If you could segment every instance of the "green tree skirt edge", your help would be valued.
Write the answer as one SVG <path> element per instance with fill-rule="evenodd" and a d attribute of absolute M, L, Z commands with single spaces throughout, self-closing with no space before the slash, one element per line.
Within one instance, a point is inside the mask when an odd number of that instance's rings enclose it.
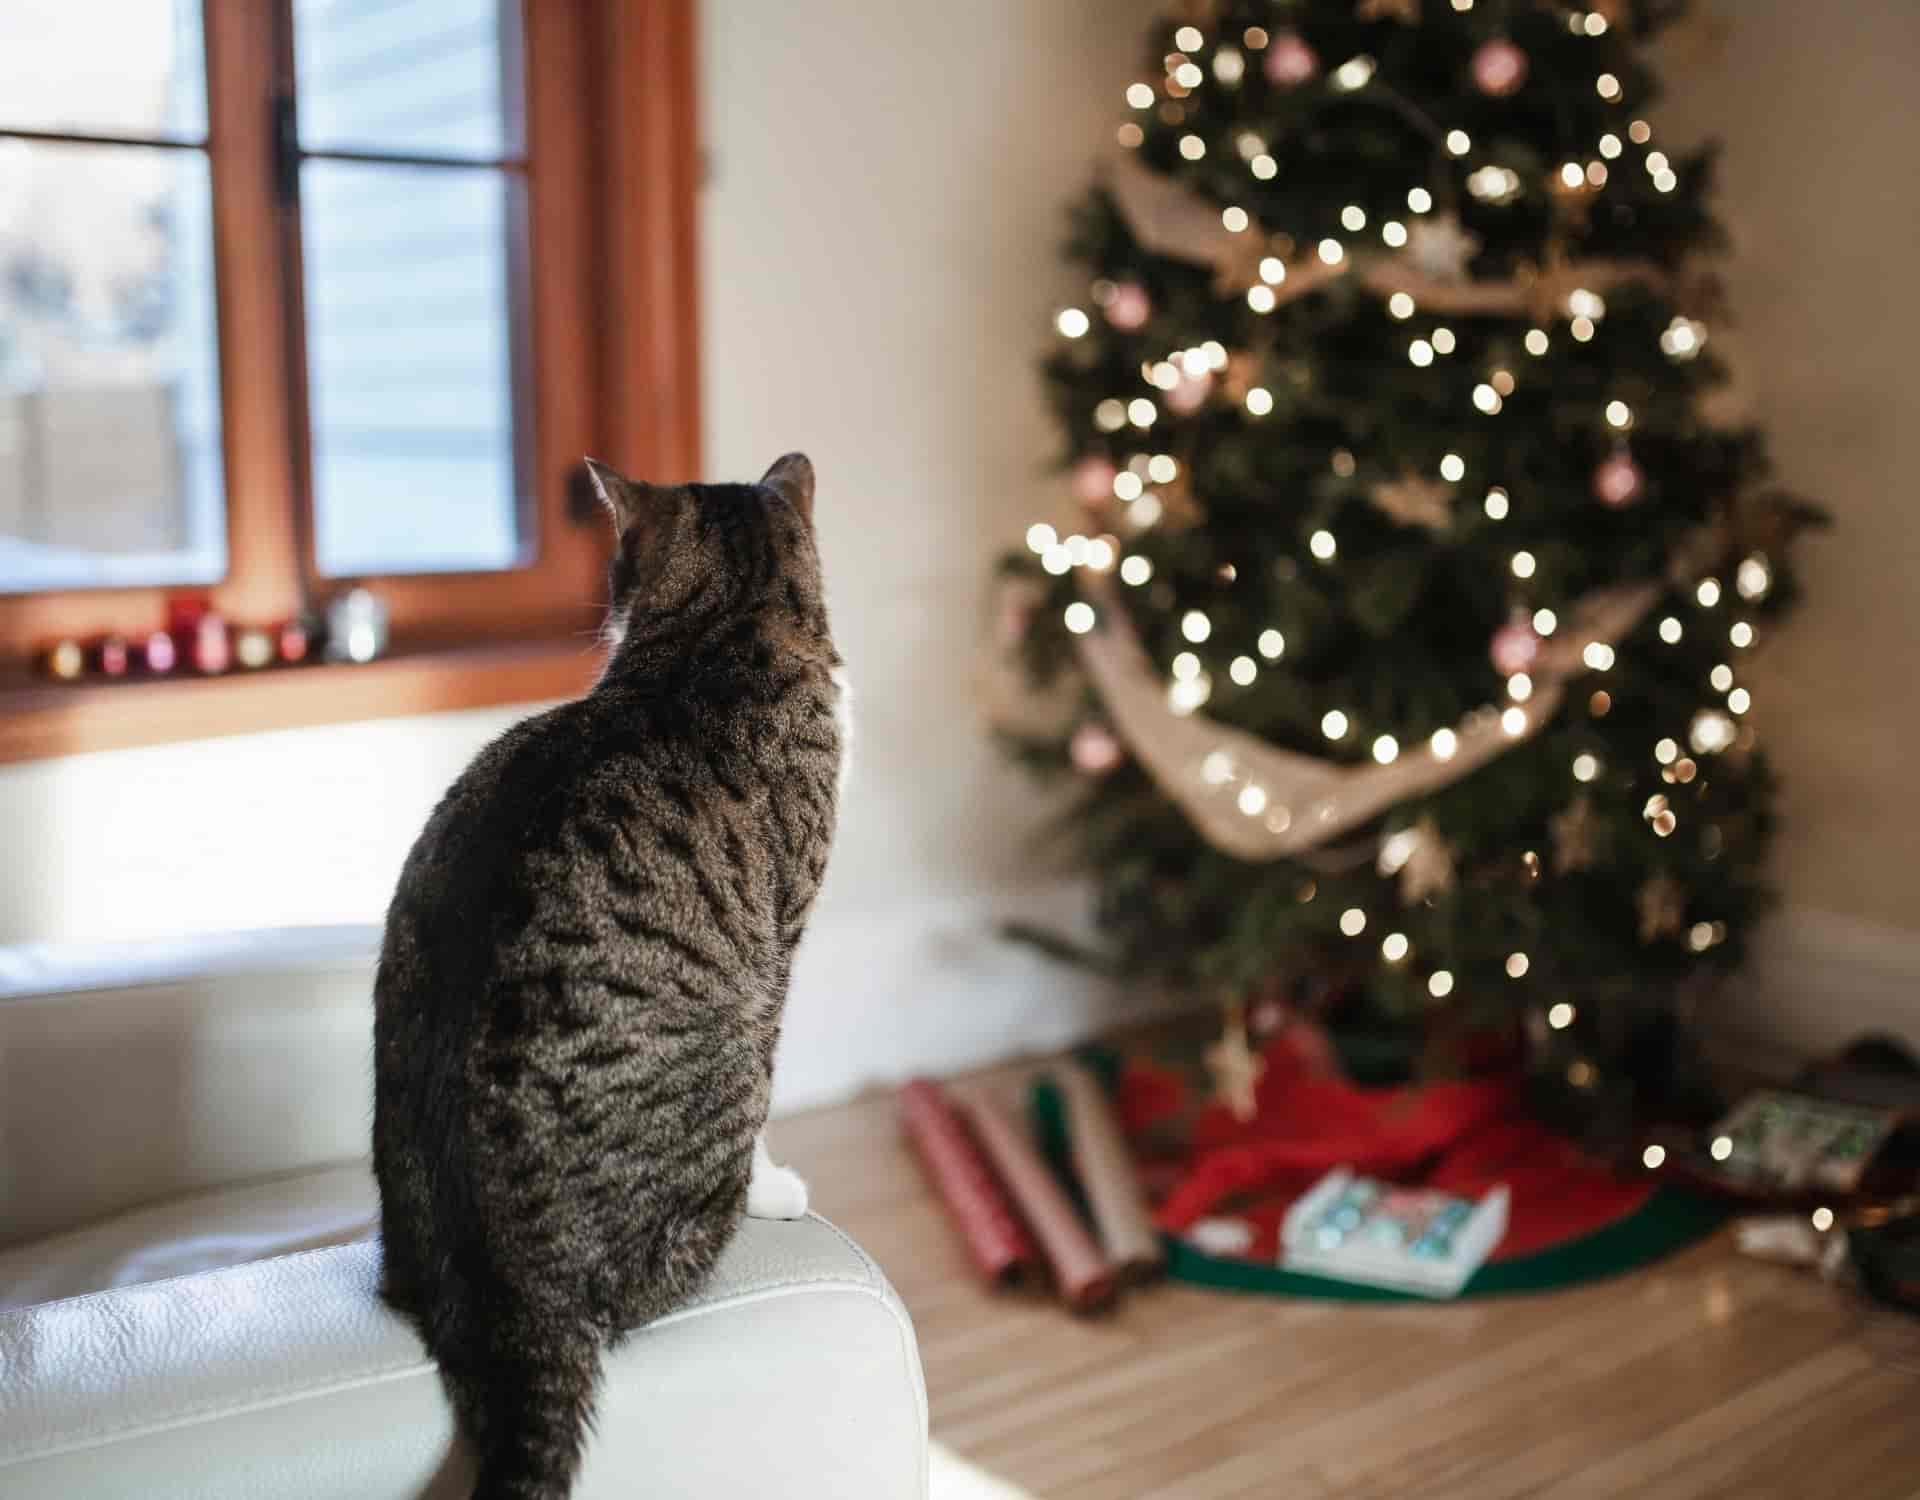
<path fill-rule="evenodd" d="M 1724 1206 L 1679 1188 L 1661 1187 L 1636 1212 L 1595 1232 L 1530 1255 L 1484 1265 L 1454 1299 L 1436 1299 L 1391 1289 L 1339 1281 L 1236 1258 L 1209 1255 L 1176 1236 L 1161 1234 L 1170 1279 L 1231 1290 L 1313 1299 L 1366 1302 L 1433 1302 L 1549 1291 L 1638 1270 L 1713 1234 L 1729 1217 Z M 1031 1107 L 1042 1151 L 1084 1213 L 1085 1205 L 1070 1166 L 1071 1154 L 1062 1095 L 1044 1078 L 1032 1088 Z"/>

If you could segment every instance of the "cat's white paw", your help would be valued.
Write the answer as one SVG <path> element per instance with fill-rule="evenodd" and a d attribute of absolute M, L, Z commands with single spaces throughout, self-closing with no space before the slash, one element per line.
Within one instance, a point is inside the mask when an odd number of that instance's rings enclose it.
<path fill-rule="evenodd" d="M 774 1164 L 763 1140 L 756 1143 L 752 1173 L 747 1192 L 746 1215 L 751 1218 L 773 1220 L 791 1220 L 805 1217 L 809 1200 L 806 1181 L 793 1169 Z"/>

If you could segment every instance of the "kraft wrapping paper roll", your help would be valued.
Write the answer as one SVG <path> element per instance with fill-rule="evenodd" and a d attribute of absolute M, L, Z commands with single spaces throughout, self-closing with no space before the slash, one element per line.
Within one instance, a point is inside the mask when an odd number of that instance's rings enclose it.
<path fill-rule="evenodd" d="M 977 1268 L 994 1284 L 1009 1284 L 1018 1280 L 1038 1262 L 1038 1252 L 988 1161 L 969 1134 L 966 1124 L 939 1085 L 927 1079 L 910 1080 L 899 1094 L 903 1126 Z"/>
<path fill-rule="evenodd" d="M 981 1093 L 970 1093 L 958 1101 L 978 1143 L 1042 1249 L 1058 1291 L 1072 1311 L 1095 1311 L 1111 1301 L 1117 1289 L 1116 1271 L 1081 1222 L 1079 1216 L 1024 1131 L 1001 1107 Z"/>
<path fill-rule="evenodd" d="M 1148 1205 L 1118 1120 L 1102 1087 L 1090 1072 L 1076 1063 L 1061 1063 L 1050 1070 L 1064 1100 L 1075 1171 L 1092 1212 L 1101 1247 L 1125 1281 L 1148 1279 L 1164 1268 L 1165 1256 L 1152 1224 Z"/>

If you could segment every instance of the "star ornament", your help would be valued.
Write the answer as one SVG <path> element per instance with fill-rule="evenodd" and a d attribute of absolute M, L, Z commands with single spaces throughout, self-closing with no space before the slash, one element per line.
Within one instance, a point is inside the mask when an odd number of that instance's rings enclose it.
<path fill-rule="evenodd" d="M 1266 1061 L 1250 1048 L 1243 1014 L 1236 1005 L 1230 1012 L 1222 1037 L 1205 1050 L 1204 1061 L 1214 1080 L 1216 1094 L 1238 1121 L 1252 1120 L 1257 1112 L 1257 1086 L 1266 1070 Z"/>
<path fill-rule="evenodd" d="M 1684 929 L 1686 894 L 1684 888 L 1672 875 L 1663 872 L 1641 886 L 1636 898 L 1639 921 L 1639 936 L 1643 944 L 1650 944 L 1663 937 L 1680 935 Z"/>
<path fill-rule="evenodd" d="M 1599 825 L 1590 797 L 1581 796 L 1562 812 L 1548 819 L 1554 847 L 1554 867 L 1557 874 L 1565 874 L 1588 868 L 1594 864 L 1597 852 Z"/>
<path fill-rule="evenodd" d="M 1455 877 L 1453 849 L 1442 837 L 1437 824 L 1428 816 L 1390 841 L 1394 846 L 1391 852 L 1382 848 L 1381 873 L 1394 873 L 1390 867 L 1396 860 L 1401 900 L 1408 905 L 1418 905 L 1430 896 L 1443 895 L 1453 888 Z"/>
<path fill-rule="evenodd" d="M 1456 215 L 1446 213 L 1417 217 L 1410 227 L 1405 254 L 1416 268 L 1431 279 L 1444 282 L 1459 282 L 1466 280 L 1468 264 L 1481 249 L 1481 241 L 1462 226 Z"/>
<path fill-rule="evenodd" d="M 1375 485 L 1368 495 L 1371 503 L 1400 526 L 1421 526 L 1439 534 L 1450 530 L 1453 519 L 1454 486 L 1406 470 L 1400 479 Z"/>

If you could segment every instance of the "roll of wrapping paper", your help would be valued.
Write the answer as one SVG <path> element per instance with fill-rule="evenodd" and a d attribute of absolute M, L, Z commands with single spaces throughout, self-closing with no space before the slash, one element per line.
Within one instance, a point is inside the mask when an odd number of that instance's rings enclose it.
<path fill-rule="evenodd" d="M 970 1135 L 966 1124 L 938 1084 L 926 1079 L 914 1079 L 899 1091 L 903 1125 L 935 1188 L 965 1244 L 970 1257 L 991 1283 L 1008 1284 L 1017 1281 L 1038 1262 L 1038 1252 L 988 1161 Z"/>
<path fill-rule="evenodd" d="M 1100 1084 L 1084 1067 L 1067 1061 L 1050 1069 L 1064 1100 L 1074 1171 L 1090 1207 L 1102 1249 L 1125 1281 L 1146 1280 L 1163 1268 L 1166 1257 L 1154 1230 L 1144 1193 L 1118 1121 Z"/>
<path fill-rule="evenodd" d="M 1030 1139 L 1006 1112 L 982 1093 L 968 1093 L 958 1101 L 976 1140 L 1040 1246 L 1061 1296 L 1073 1312 L 1091 1312 L 1111 1302 L 1117 1288 L 1116 1271 L 1087 1230 Z"/>

